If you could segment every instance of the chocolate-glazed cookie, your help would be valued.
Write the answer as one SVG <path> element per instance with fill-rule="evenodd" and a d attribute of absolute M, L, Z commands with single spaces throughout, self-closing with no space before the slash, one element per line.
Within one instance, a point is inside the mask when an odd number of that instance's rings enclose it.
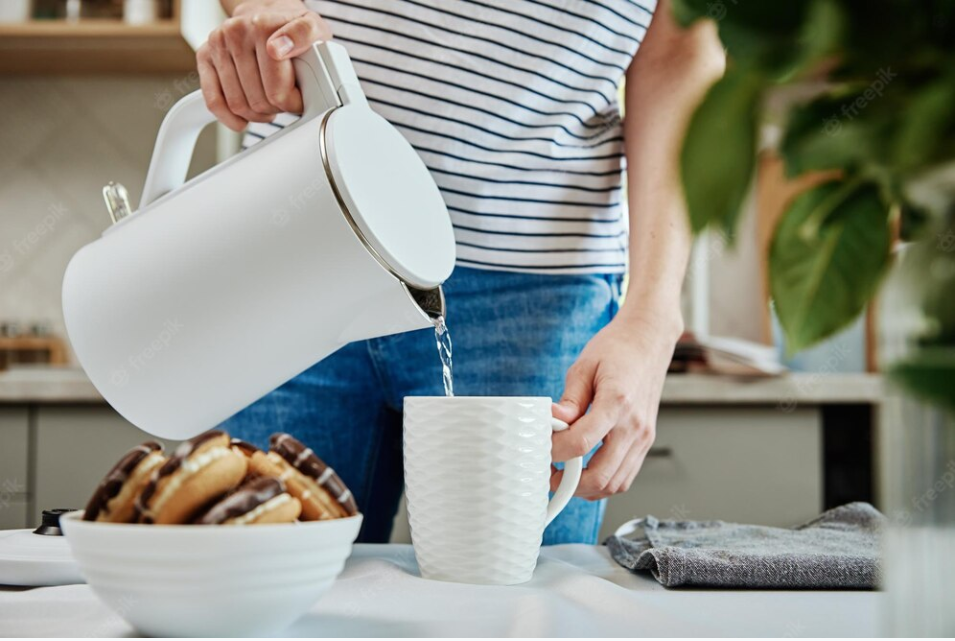
<path fill-rule="evenodd" d="M 358 509 L 352 494 L 335 472 L 320 459 L 308 448 L 288 434 L 276 433 L 270 439 L 270 452 L 255 454 L 250 461 L 252 471 L 261 475 L 278 477 L 286 483 L 289 493 L 300 500 L 302 504 L 301 520 L 319 520 L 345 517 L 357 514 Z"/>
<path fill-rule="evenodd" d="M 216 498 L 232 490 L 242 481 L 247 469 L 246 458 L 231 449 L 229 436 L 225 432 L 214 430 L 200 435 L 181 444 L 171 458 L 153 473 L 149 483 L 140 495 L 136 503 L 139 519 L 141 523 L 178 524 L 190 522 L 197 512 Z"/>
<path fill-rule="evenodd" d="M 270 451 L 277 453 L 287 462 L 304 475 L 315 481 L 318 486 L 334 499 L 342 508 L 347 516 L 358 514 L 358 508 L 351 492 L 333 469 L 322 461 L 312 450 L 290 435 L 285 433 L 275 433 L 270 438 Z"/>
<path fill-rule="evenodd" d="M 246 441 L 236 438 L 231 438 L 230 445 L 233 449 L 233 450 L 249 459 L 257 452 L 262 452 L 259 448 Z"/>
<path fill-rule="evenodd" d="M 149 441 L 135 447 L 128 451 L 113 467 L 101 482 L 88 502 L 84 514 L 84 520 L 122 523 L 136 521 L 135 501 L 150 481 L 151 473 L 165 461 L 162 445 L 154 441 Z"/>
<path fill-rule="evenodd" d="M 298 500 L 287 493 L 285 484 L 280 479 L 269 477 L 257 477 L 246 481 L 233 492 L 213 505 L 203 514 L 194 521 L 198 525 L 237 525 L 283 523 L 295 522 L 301 511 L 301 505 Z"/>

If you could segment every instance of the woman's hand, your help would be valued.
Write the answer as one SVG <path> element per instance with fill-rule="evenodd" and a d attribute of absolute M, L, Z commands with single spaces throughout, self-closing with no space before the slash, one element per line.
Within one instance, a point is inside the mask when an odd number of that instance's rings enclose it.
<path fill-rule="evenodd" d="M 301 0 L 248 0 L 237 5 L 231 17 L 211 33 L 207 42 L 197 50 L 197 61 L 201 87 L 207 107 L 223 123 L 232 130 L 241 131 L 251 122 L 271 122 L 276 114 L 282 112 L 301 113 L 303 109 L 301 94 L 297 88 L 291 59 L 305 51 L 314 41 L 331 39 L 331 31 L 319 15 L 306 9 Z"/>
<path fill-rule="evenodd" d="M 725 55 L 713 21 L 700 21 L 684 30 L 672 15 L 672 0 L 660 0 L 647 33 L 627 72 L 625 103 L 640 107 L 627 110 L 624 121 L 630 225 L 629 280 L 627 299 L 615 319 L 591 340 L 567 374 L 564 396 L 554 407 L 554 416 L 572 424 L 571 429 L 554 434 L 554 459 L 560 461 L 586 454 L 603 439 L 603 446 L 595 453 L 582 477 L 576 494 L 592 500 L 628 490 L 654 440 L 659 402 L 667 369 L 683 327 L 680 313 L 680 293 L 692 242 L 680 176 L 680 159 L 687 124 L 710 86 L 722 77 Z"/>
<path fill-rule="evenodd" d="M 624 315 L 625 309 L 590 341 L 567 373 L 564 396 L 553 408 L 554 417 L 571 424 L 571 429 L 554 434 L 553 457 L 556 462 L 587 454 L 603 439 L 603 445 L 591 459 L 581 478 L 576 495 L 592 501 L 628 490 L 638 472 L 654 440 L 657 414 L 665 377 L 677 339 L 682 331 L 682 323 L 643 315 L 630 317 Z M 563 472 L 557 472 L 551 479 L 552 490 L 556 489 Z"/>

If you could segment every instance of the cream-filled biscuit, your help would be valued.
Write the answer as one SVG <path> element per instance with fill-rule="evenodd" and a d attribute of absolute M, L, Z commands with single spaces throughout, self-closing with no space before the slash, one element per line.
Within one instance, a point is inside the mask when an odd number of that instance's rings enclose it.
<path fill-rule="evenodd" d="M 162 445 L 154 441 L 149 441 L 137 446 L 126 453 L 114 466 L 100 483 L 87 505 L 84 514 L 84 520 L 119 523 L 133 522 L 136 517 L 135 503 L 138 497 L 150 481 L 152 473 L 165 462 Z"/>
<path fill-rule="evenodd" d="M 149 483 L 140 495 L 136 504 L 140 523 L 177 524 L 190 522 L 198 512 L 239 485 L 246 473 L 248 466 L 246 458 L 232 449 L 228 434 L 221 431 L 210 431 L 181 444 L 173 455 L 161 467 L 154 471 Z"/>
<path fill-rule="evenodd" d="M 322 520 L 351 516 L 358 513 L 357 505 L 351 493 L 337 474 L 309 449 L 288 434 L 276 433 L 270 439 L 270 451 L 266 453 L 256 453 L 250 460 L 250 467 L 253 472 L 265 476 L 277 477 L 284 481 L 290 494 L 298 499 L 302 505 L 301 521 Z"/>
<path fill-rule="evenodd" d="M 300 501 L 289 494 L 284 483 L 280 479 L 269 477 L 256 477 L 246 481 L 226 497 L 215 503 L 203 514 L 194 521 L 199 525 L 240 525 L 290 523 L 297 519 L 301 511 Z"/>

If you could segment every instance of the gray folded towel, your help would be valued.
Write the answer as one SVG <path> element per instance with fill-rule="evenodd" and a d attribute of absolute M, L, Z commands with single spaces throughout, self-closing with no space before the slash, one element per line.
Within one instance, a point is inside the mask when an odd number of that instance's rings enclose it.
<path fill-rule="evenodd" d="M 856 502 L 830 510 L 810 522 L 792 529 L 737 524 L 718 521 L 659 521 L 651 516 L 632 522 L 635 531 L 611 536 L 606 542 L 613 557 L 620 565 L 632 570 L 649 570 L 664 587 L 701 586 L 729 588 L 842 589 L 872 589 L 876 587 L 879 571 L 880 530 L 887 519 L 869 503 Z"/>

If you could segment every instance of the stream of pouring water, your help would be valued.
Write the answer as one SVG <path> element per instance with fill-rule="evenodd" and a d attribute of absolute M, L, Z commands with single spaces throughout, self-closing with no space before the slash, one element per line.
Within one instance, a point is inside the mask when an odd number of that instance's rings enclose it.
<path fill-rule="evenodd" d="M 443 316 L 439 316 L 434 322 L 435 326 L 435 335 L 436 343 L 442 367 L 442 372 L 445 395 L 448 397 L 454 396 L 453 390 L 452 347 L 451 337 Z"/>

